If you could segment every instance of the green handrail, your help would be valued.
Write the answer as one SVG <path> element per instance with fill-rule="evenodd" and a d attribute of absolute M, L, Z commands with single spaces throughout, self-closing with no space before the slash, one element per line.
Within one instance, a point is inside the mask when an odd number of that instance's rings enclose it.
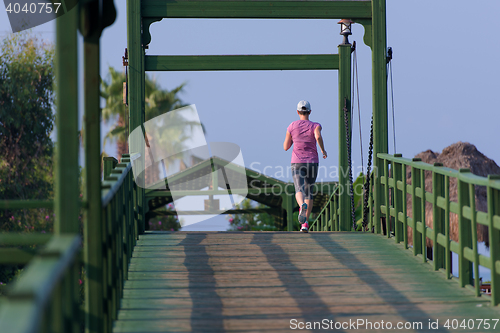
<path fill-rule="evenodd" d="M 45 234 L 27 234 L 1 233 L 0 238 L 0 264 L 27 264 L 19 279 L 8 285 L 7 294 L 0 306 L 0 332 L 19 333 L 46 331 L 66 333 L 81 331 L 82 315 L 79 305 L 78 278 L 81 267 L 80 253 L 81 245 L 81 236 L 67 234 L 56 236 Z M 112 322 L 116 319 L 131 256 L 138 237 L 139 229 L 134 215 L 137 197 L 135 192 L 137 188 L 131 170 L 132 166 L 129 155 L 123 155 L 120 163 L 111 161 L 113 167 L 107 169 L 109 173 L 102 182 L 102 228 L 103 232 L 102 245 L 102 267 L 98 267 L 96 271 L 102 271 L 102 277 L 97 277 L 100 292 L 92 293 L 91 297 L 98 297 L 105 306 L 98 321 L 103 325 L 97 331 L 112 332 Z M 46 245 L 39 250 L 19 249 L 19 245 Z"/>
<path fill-rule="evenodd" d="M 96 270 L 102 272 L 102 278 L 96 278 L 97 290 L 104 291 L 95 293 L 89 290 L 88 297 L 98 297 L 104 306 L 103 311 L 96 315 L 100 316 L 98 322 L 102 324 L 101 332 L 111 332 L 113 320 L 117 319 L 120 301 L 123 295 L 123 285 L 127 277 L 128 267 L 140 230 L 135 217 L 137 204 L 137 187 L 133 177 L 131 159 L 129 154 L 123 154 L 120 163 L 113 159 L 106 159 L 104 167 L 106 173 L 101 185 L 102 191 L 102 220 L 102 266 Z"/>
<path fill-rule="evenodd" d="M 310 224 L 309 229 L 311 231 L 341 231 L 339 216 L 339 188 L 338 186 L 329 198 L 320 212 L 317 216 L 315 220 Z M 372 230 L 373 220 L 373 213 L 369 213 L 368 216 L 368 221 L 366 231 Z M 368 202 L 368 211 L 373 212 L 373 196 L 370 195 Z M 371 194 L 373 182 L 371 182 L 369 192 Z M 361 201 L 363 205 L 365 201 Z"/>
<path fill-rule="evenodd" d="M 25 268 L 21 275 L 10 287 L 7 294 L 0 307 L 0 332 L 19 333 L 27 333 L 43 331 L 60 332 L 78 332 L 80 320 L 78 304 L 79 300 L 78 285 L 78 276 L 80 264 L 79 253 L 81 246 L 81 238 L 77 235 L 66 235 L 53 236 L 44 248 L 37 253 Z M 4 243 L 12 245 L 19 239 L 19 235 L 8 235 L 2 234 L 0 240 Z M 27 235 L 30 240 L 35 240 L 32 235 Z M 45 241 L 36 235 L 37 241 Z"/>
<path fill-rule="evenodd" d="M 339 208 L 338 201 L 339 203 L 338 190 L 338 186 L 329 197 L 321 211 L 318 214 L 315 220 L 310 224 L 309 229 L 311 231 L 340 231 L 339 221 L 338 206 Z"/>
<path fill-rule="evenodd" d="M 491 175 L 484 177 L 471 174 L 469 169 L 452 170 L 437 163 L 431 165 L 416 159 L 403 158 L 400 154 L 392 155 L 380 153 L 376 156 L 384 162 L 384 176 L 380 176 L 380 183 L 385 194 L 385 203 L 376 208 L 385 218 L 386 235 L 390 238 L 392 233 L 397 243 L 403 242 L 408 249 L 407 227 L 413 230 L 413 255 L 421 255 L 424 262 L 429 261 L 435 270 L 442 270 L 448 278 L 452 278 L 450 252 L 458 253 L 459 269 L 458 283 L 463 287 L 472 288 L 477 296 L 481 296 L 480 288 L 479 265 L 491 269 L 491 305 L 500 305 L 500 175 Z M 477 224 L 487 226 L 489 236 L 489 257 L 478 253 L 477 240 Z M 477 211 L 475 205 L 475 186 L 485 186 L 487 195 L 487 212 Z M 459 238 L 457 243 L 450 239 L 450 212 L 457 215 Z M 450 201 L 450 181 L 454 177 L 457 182 L 457 202 Z M 425 224 L 425 220 L 427 203 L 432 204 L 433 229 Z M 432 174 L 432 192 L 425 191 L 426 170 Z M 428 260 L 426 250 L 427 237 L 432 241 L 432 260 Z M 407 215 L 407 194 L 411 194 L 412 218 Z M 406 183 L 406 169 L 411 168 L 411 184 Z"/>

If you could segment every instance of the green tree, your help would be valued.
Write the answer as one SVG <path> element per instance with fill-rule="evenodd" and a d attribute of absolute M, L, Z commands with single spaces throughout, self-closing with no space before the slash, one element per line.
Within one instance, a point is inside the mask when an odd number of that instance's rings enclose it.
<path fill-rule="evenodd" d="M 50 136 L 54 126 L 54 74 L 53 69 L 54 47 L 25 32 L 26 33 L 11 34 L 2 41 L 0 47 L 0 200 L 16 200 L 53 199 L 53 164 L 52 155 L 55 148 Z M 25 209 L 21 210 L 0 210 L 0 231 L 45 232 L 52 232 L 54 217 L 53 211 L 46 209 Z M 7 283 L 20 273 L 23 265 L 0 265 L 0 283 Z M 26 250 L 33 250 L 35 246 L 26 246 Z"/>
<path fill-rule="evenodd" d="M 52 157 L 54 145 L 50 137 L 54 124 L 54 114 L 53 110 L 54 98 L 54 74 L 53 69 L 54 47 L 41 41 L 27 33 L 11 34 L 5 38 L 1 45 L 0 64 L 0 200 L 13 199 L 47 199 L 53 197 Z M 53 222 L 53 215 L 44 210 L 26 210 L 16 211 L 0 210 L 0 229 L 6 230 L 37 229 L 47 227 L 47 223 Z"/>
<path fill-rule="evenodd" d="M 278 231 L 279 229 L 275 224 L 274 218 L 270 215 L 266 213 L 247 213 L 243 214 L 229 214 L 227 218 L 229 219 L 230 225 L 228 231 Z M 268 207 L 259 203 L 255 208 L 252 204 L 252 201 L 249 199 L 245 199 L 239 204 L 235 205 L 235 209 L 267 208 Z"/>

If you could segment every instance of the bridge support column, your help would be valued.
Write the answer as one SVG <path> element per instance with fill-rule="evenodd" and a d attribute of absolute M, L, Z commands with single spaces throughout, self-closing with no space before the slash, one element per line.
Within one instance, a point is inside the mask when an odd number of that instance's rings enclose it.
<path fill-rule="evenodd" d="M 387 103 L 387 55 L 386 32 L 386 0 L 372 0 L 372 71 L 373 117 L 373 137 L 374 149 L 373 153 L 374 177 L 373 191 L 374 195 L 374 225 L 376 234 L 381 232 L 381 215 L 380 206 L 384 204 L 384 195 L 380 181 L 380 176 L 384 176 L 384 168 L 383 161 L 376 157 L 378 153 L 388 153 L 388 126 Z"/>
<path fill-rule="evenodd" d="M 338 74 L 339 82 L 339 131 L 339 194 L 339 211 L 340 231 L 348 231 L 352 229 L 351 205 L 349 179 L 349 173 L 348 154 L 346 137 L 347 133 L 351 138 L 351 121 L 350 117 L 351 99 L 351 45 L 345 37 L 344 43 L 338 46 L 339 54 L 339 70 Z M 347 108 L 348 125 L 346 130 L 345 113 L 343 109 Z"/>
<path fill-rule="evenodd" d="M 84 198 L 88 205 L 84 218 L 84 231 L 85 243 L 84 258 L 88 285 L 85 289 L 86 332 L 100 332 L 103 326 L 103 310 L 102 294 L 104 289 L 103 284 L 103 260 L 102 245 L 103 237 L 101 221 L 101 203 L 100 136 L 100 114 L 99 47 L 99 35 L 84 38 L 84 78 L 85 114 L 84 121 L 85 131 L 84 135 L 86 164 L 84 175 L 85 179 Z"/>
<path fill-rule="evenodd" d="M 127 6 L 128 28 L 127 34 L 128 42 L 129 66 L 129 76 L 128 80 L 129 84 L 129 133 L 145 123 L 145 97 L 144 48 L 141 35 L 142 28 L 141 11 L 141 1 L 135 0 L 127 0 Z M 137 186 L 135 203 L 136 201 L 135 213 L 137 226 L 140 234 L 144 233 L 145 227 L 145 206 L 146 202 L 145 195 L 145 189 Z M 145 146 L 140 142 L 129 142 L 129 152 L 139 152 L 142 156 L 137 160 L 133 163 L 142 163 L 144 166 Z M 145 171 L 141 177 L 145 178 Z"/>

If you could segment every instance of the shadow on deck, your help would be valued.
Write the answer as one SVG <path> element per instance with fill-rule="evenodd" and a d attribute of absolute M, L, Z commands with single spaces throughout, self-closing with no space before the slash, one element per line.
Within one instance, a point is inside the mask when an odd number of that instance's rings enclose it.
<path fill-rule="evenodd" d="M 491 307 L 488 299 L 475 297 L 471 291 L 464 289 L 423 263 L 402 247 L 378 235 L 363 233 L 339 233 L 331 232 L 306 234 L 283 232 L 177 232 L 173 233 L 148 233 L 141 235 L 129 268 L 129 280 L 125 282 L 124 296 L 118 318 L 114 326 L 114 332 L 269 332 L 286 331 L 316 322 L 315 330 L 331 328 L 341 333 L 355 328 L 359 331 L 374 331 L 383 327 L 396 329 L 397 325 L 410 325 L 414 328 L 401 331 L 421 331 L 443 332 L 462 331 L 443 327 L 447 319 L 499 319 L 500 311 Z M 439 328 L 430 330 L 429 323 L 439 321 Z M 483 332 L 485 328 L 479 329 L 475 328 L 467 332 Z"/>

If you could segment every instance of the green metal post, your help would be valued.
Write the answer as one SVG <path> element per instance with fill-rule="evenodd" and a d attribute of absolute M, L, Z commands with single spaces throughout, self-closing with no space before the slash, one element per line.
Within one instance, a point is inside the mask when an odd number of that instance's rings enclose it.
<path fill-rule="evenodd" d="M 389 187 L 389 178 L 390 180 L 389 173 L 389 162 L 386 158 L 383 162 L 384 166 L 383 171 L 384 169 L 383 173 L 385 177 L 384 193 L 385 211 L 386 211 L 385 216 L 385 222 L 386 234 L 387 238 L 390 238 L 391 234 L 391 218 L 390 211 L 389 192 L 390 194 Z"/>
<path fill-rule="evenodd" d="M 408 224 L 407 217 L 408 219 L 407 212 L 407 191 L 406 170 L 406 165 L 402 163 L 401 167 L 403 187 L 402 188 L 402 194 L 403 216 L 403 230 L 404 248 L 408 250 Z"/>
<path fill-rule="evenodd" d="M 287 217 L 287 231 L 292 231 L 294 230 L 293 225 L 294 224 L 293 217 L 293 202 L 294 198 L 290 195 L 287 195 L 285 194 Z"/>
<path fill-rule="evenodd" d="M 422 250 L 423 262 L 427 262 L 427 250 L 426 243 L 427 245 L 426 236 L 426 206 L 425 185 L 425 170 L 421 169 L 420 172 L 420 187 L 422 192 L 421 207 L 421 212 L 422 231 L 421 235 L 422 243 Z"/>
<path fill-rule="evenodd" d="M 500 304 L 500 273 L 496 265 L 497 261 L 500 260 L 500 244 L 497 242 L 500 238 L 500 229 L 495 228 L 494 217 L 500 215 L 500 191 L 489 186 L 487 188 L 488 223 L 490 251 L 491 269 L 491 304 L 494 306 Z M 499 175 L 489 175 L 488 178 L 489 182 L 498 181 L 500 177 Z"/>
<path fill-rule="evenodd" d="M 55 212 L 56 216 L 54 230 L 56 235 L 63 233 L 78 233 L 80 228 L 78 219 L 79 209 L 79 172 L 78 155 L 79 151 L 78 130 L 78 95 L 77 40 L 77 20 L 78 9 L 76 8 L 56 20 L 56 58 L 55 65 L 57 88 L 57 141 L 55 195 Z"/>
<path fill-rule="evenodd" d="M 438 197 L 442 197 L 445 198 L 445 176 L 434 172 L 432 174 L 433 179 L 432 180 L 433 187 L 432 191 L 433 195 L 433 227 L 434 231 L 433 246 L 433 258 L 434 270 L 437 270 L 441 268 L 445 268 L 445 255 L 450 255 L 445 253 L 445 247 L 437 243 L 438 235 L 441 234 L 445 235 L 445 210 L 437 206 Z M 440 163 L 434 163 L 434 166 L 439 167 L 444 166 Z"/>
<path fill-rule="evenodd" d="M 421 182 L 420 177 L 421 175 L 420 170 L 412 166 L 411 169 L 412 193 L 412 208 L 413 230 L 413 254 L 415 255 L 423 253 L 422 247 L 426 245 L 422 243 L 422 238 L 420 233 L 417 227 L 417 222 L 422 222 L 422 214 L 426 213 L 421 211 L 422 204 L 421 203 L 422 199 L 416 195 L 416 189 L 420 186 Z M 413 161 L 420 161 L 420 158 L 414 158 Z M 422 188 L 422 193 L 424 190 Z"/>
<path fill-rule="evenodd" d="M 381 232 L 380 223 L 381 214 L 380 210 L 380 206 L 384 204 L 384 195 L 379 176 L 383 176 L 383 161 L 377 157 L 378 153 L 388 153 L 388 127 L 387 104 L 387 79 L 386 56 L 386 0 L 372 0 L 372 81 L 373 103 L 373 126 L 374 152 L 373 156 L 374 160 L 374 186 L 375 226 L 377 234 Z"/>
<path fill-rule="evenodd" d="M 79 201 L 79 168 L 78 157 L 79 151 L 78 128 L 78 55 L 77 38 L 78 8 L 75 8 L 56 20 L 56 59 L 55 63 L 57 98 L 57 115 L 56 119 L 57 135 L 55 194 L 55 216 L 54 232 L 57 236 L 63 233 L 79 233 L 80 226 L 78 218 L 80 206 Z M 54 327 L 54 332 L 78 332 L 78 316 L 79 312 L 77 298 L 77 279 L 66 279 L 63 287 L 58 287 L 54 296 L 54 305 L 65 319 L 61 326 Z M 64 293 L 65 300 L 60 299 Z"/>
<path fill-rule="evenodd" d="M 104 157 L 103 160 L 103 174 L 104 178 L 105 178 L 111 175 L 111 171 L 117 166 L 118 162 L 118 161 L 116 158 L 112 157 Z"/>
<path fill-rule="evenodd" d="M 86 324 L 86 332 L 102 332 L 104 311 L 102 297 L 103 287 L 103 276 L 102 243 L 103 239 L 101 221 L 101 191 L 100 124 L 100 104 L 99 47 L 99 35 L 97 33 L 84 39 L 84 84 L 85 118 L 84 122 L 85 128 L 85 154 L 86 158 L 85 169 L 85 186 L 84 197 L 88 204 L 88 208 L 85 215 L 84 232 L 85 242 L 84 257 L 86 272 L 85 304 Z"/>
<path fill-rule="evenodd" d="M 473 285 L 472 272 L 472 264 L 464 255 L 464 248 L 467 247 L 472 248 L 471 225 L 470 221 L 463 216 L 463 206 L 470 206 L 469 188 L 467 183 L 459 179 L 457 181 L 458 207 L 458 211 L 459 245 L 459 251 L 458 255 L 459 259 L 459 282 L 462 288 L 463 287 L 468 284 Z M 470 173 L 470 169 L 459 169 L 459 173 Z"/>
<path fill-rule="evenodd" d="M 347 42 L 343 43 L 338 46 L 339 54 L 339 72 L 338 74 L 339 82 L 339 151 L 339 209 L 340 231 L 350 231 L 352 228 L 351 201 L 350 197 L 349 176 L 348 153 L 347 149 L 345 115 L 344 109 L 347 108 L 348 126 L 348 132 L 351 137 L 351 121 L 350 117 L 351 99 L 351 45 Z"/>
<path fill-rule="evenodd" d="M 402 190 L 398 189 L 398 182 L 406 182 L 406 178 L 405 174 L 402 169 L 402 165 L 399 163 L 393 163 L 392 167 L 393 173 L 394 187 L 393 192 L 395 217 L 394 220 L 395 220 L 394 224 L 395 238 L 396 243 L 402 242 L 403 238 L 403 230 L 402 225 L 400 220 L 399 222 L 399 214 L 402 213 L 402 209 L 404 204 L 402 198 Z M 402 154 L 395 154 L 396 157 L 402 157 Z"/>
<path fill-rule="evenodd" d="M 128 29 L 127 33 L 128 41 L 129 69 L 129 76 L 128 80 L 129 88 L 129 129 L 130 133 L 135 129 L 144 123 L 144 63 L 144 49 L 141 40 L 141 31 L 142 27 L 141 18 L 141 1 L 137 0 L 128 0 L 127 5 Z M 137 199 L 136 214 L 137 224 L 141 234 L 145 229 L 145 212 L 144 207 L 145 201 L 145 192 L 143 188 L 138 187 L 136 190 Z M 144 165 L 144 147 L 139 143 L 129 142 L 129 152 L 139 152 L 142 156 L 134 162 Z"/>
<path fill-rule="evenodd" d="M 469 184 L 469 194 L 470 200 L 469 204 L 471 212 L 471 217 L 470 221 L 471 227 L 472 245 L 472 249 L 474 253 L 474 260 L 473 264 L 475 294 L 478 298 L 481 295 L 480 288 L 481 281 L 480 283 L 479 268 L 479 258 L 477 236 L 477 225 L 476 216 L 475 193 L 475 184 Z"/>

